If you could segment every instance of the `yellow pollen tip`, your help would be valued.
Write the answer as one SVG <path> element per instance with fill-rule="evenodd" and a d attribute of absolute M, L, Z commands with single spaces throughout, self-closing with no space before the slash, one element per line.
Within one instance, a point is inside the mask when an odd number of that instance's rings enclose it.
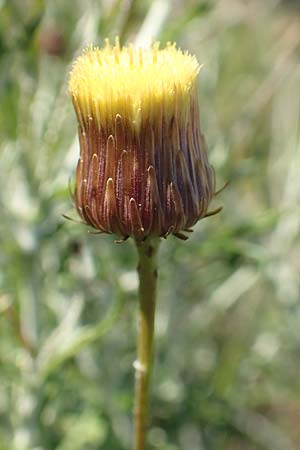
<path fill-rule="evenodd" d="M 166 114 L 173 114 L 175 102 L 179 108 L 181 104 L 184 110 L 188 105 L 191 92 L 194 87 L 199 69 L 199 65 L 195 57 L 178 49 L 175 44 L 168 43 L 166 47 L 160 50 L 158 42 L 153 43 L 151 47 L 147 49 L 135 48 L 131 45 L 120 48 L 118 37 L 113 48 L 106 39 L 104 48 L 88 47 L 76 60 L 71 71 L 69 81 L 69 90 L 73 98 L 74 105 L 79 107 L 78 115 L 85 116 L 94 113 L 100 121 L 112 120 L 116 114 L 122 115 L 136 124 L 140 123 L 142 116 L 156 116 L 158 106 L 162 105 Z"/>

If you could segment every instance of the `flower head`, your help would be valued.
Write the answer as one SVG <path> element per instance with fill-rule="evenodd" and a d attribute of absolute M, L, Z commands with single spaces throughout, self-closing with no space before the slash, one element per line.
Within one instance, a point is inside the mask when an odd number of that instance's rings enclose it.
<path fill-rule="evenodd" d="M 131 46 L 120 49 L 118 39 L 112 48 L 108 41 L 103 49 L 90 47 L 75 61 L 69 78 L 69 87 L 79 124 L 80 156 L 77 168 L 75 194 L 76 207 L 84 222 L 103 232 L 114 233 L 124 238 L 131 236 L 138 240 L 151 236 L 181 235 L 181 230 L 187 230 L 206 214 L 208 205 L 214 193 L 214 172 L 207 159 L 205 143 L 200 130 L 199 110 L 196 85 L 199 66 L 195 57 L 183 52 L 171 44 L 160 50 L 157 42 L 148 49 L 136 49 Z"/>

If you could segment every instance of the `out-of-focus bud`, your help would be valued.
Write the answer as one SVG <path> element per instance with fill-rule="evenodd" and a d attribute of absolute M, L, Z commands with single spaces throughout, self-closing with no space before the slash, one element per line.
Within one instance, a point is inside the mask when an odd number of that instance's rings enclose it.
<path fill-rule="evenodd" d="M 38 40 L 40 49 L 42 53 L 45 53 L 54 56 L 61 56 L 64 54 L 66 45 L 65 46 L 65 41 L 64 36 L 62 32 L 59 28 L 53 26 L 51 27 L 45 28 L 40 31 Z"/>
<path fill-rule="evenodd" d="M 171 44 L 160 50 L 157 42 L 148 49 L 136 49 L 131 46 L 120 49 L 117 39 L 115 46 L 111 47 L 108 41 L 103 49 L 90 47 L 74 62 L 69 81 L 69 87 L 79 124 L 80 156 L 76 172 L 75 205 L 82 219 L 95 229 L 125 238 L 132 236 L 137 240 L 142 240 L 149 236 L 167 236 L 171 234 L 184 238 L 182 231 L 188 231 L 197 221 L 205 216 L 215 188 L 214 171 L 208 162 L 205 142 L 200 130 L 200 124 L 197 88 L 198 63 L 195 57 L 182 51 Z"/>

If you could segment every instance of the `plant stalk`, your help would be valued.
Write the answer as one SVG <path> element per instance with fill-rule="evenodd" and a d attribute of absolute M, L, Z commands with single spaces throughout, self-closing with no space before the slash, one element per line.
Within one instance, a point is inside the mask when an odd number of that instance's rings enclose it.
<path fill-rule="evenodd" d="M 135 395 L 134 418 L 134 450 L 146 450 L 146 435 L 148 418 L 149 400 L 149 390 L 153 359 L 153 344 L 157 283 L 157 255 L 160 239 L 158 238 L 149 238 L 142 242 L 136 242 L 139 260 L 137 269 L 139 277 L 139 309 L 137 347 L 137 359 L 134 364 L 135 370 Z"/>

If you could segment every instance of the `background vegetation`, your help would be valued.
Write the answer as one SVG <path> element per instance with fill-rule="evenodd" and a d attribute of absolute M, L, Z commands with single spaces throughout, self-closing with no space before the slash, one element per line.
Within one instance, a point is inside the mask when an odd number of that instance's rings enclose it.
<path fill-rule="evenodd" d="M 0 7 L 0 204 L 1 210 L 0 233 L 0 450 L 118 450 L 130 448 L 133 377 L 132 364 L 135 358 L 136 254 L 131 242 L 116 246 L 113 236 L 91 236 L 85 226 L 62 218 L 63 212 L 75 216 L 68 189 L 68 179 L 73 176 L 78 154 L 75 116 L 66 92 L 67 75 L 72 59 L 89 42 L 102 43 L 104 37 L 120 36 L 122 44 L 130 40 L 142 45 L 152 36 L 163 41 L 176 40 L 180 46 L 196 54 L 203 67 L 200 78 L 202 125 L 209 147 L 209 157 L 216 170 L 218 187 L 230 179 L 230 184 L 211 207 L 225 205 L 222 213 L 197 225 L 191 238 L 185 244 L 172 237 L 163 243 L 160 254 L 160 293 L 156 332 L 156 355 L 149 440 L 152 450 L 298 450 L 300 440 L 300 304 L 299 300 L 300 248 L 299 230 L 300 170 L 299 138 L 300 84 L 300 1 L 258 0 L 195 1 L 189 0 L 72 0 L 0 0 Z"/>

